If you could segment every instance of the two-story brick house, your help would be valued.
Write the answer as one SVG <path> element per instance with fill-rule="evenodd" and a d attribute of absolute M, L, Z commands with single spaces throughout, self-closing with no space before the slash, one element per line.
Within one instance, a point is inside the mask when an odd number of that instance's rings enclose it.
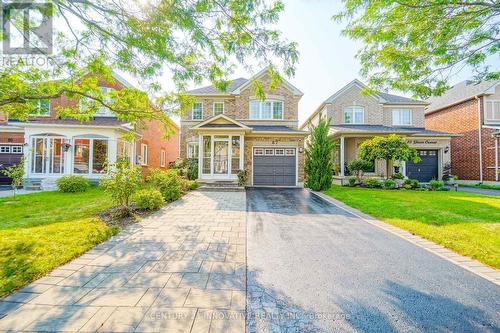
<path fill-rule="evenodd" d="M 451 140 L 452 153 L 451 158 L 452 173 L 457 175 L 463 182 L 494 182 L 498 184 L 500 177 L 500 80 L 495 81 L 485 81 L 477 84 L 470 81 L 462 81 L 447 91 L 441 96 L 430 98 L 426 109 L 425 120 L 426 128 L 460 134 Z"/>
<path fill-rule="evenodd" d="M 191 110 L 187 111 L 181 118 L 180 151 L 181 158 L 198 158 L 199 171 L 198 178 L 203 181 L 235 181 L 239 170 L 246 170 L 249 174 L 249 186 L 302 186 L 304 177 L 303 167 L 304 161 L 303 151 L 305 132 L 298 130 L 298 103 L 303 93 L 285 80 L 277 89 L 269 90 L 270 79 L 267 70 L 263 70 L 250 79 L 239 78 L 232 81 L 226 92 L 219 91 L 212 86 L 203 87 L 187 92 L 196 98 L 196 102 Z M 267 98 L 263 101 L 254 96 L 251 80 L 261 81 Z"/>
<path fill-rule="evenodd" d="M 53 99 L 40 101 L 39 112 L 27 121 L 20 121 L 3 119 L 0 123 L 0 162 L 2 168 L 18 163 L 22 155 L 26 157 L 25 172 L 25 186 L 54 188 L 54 180 L 64 175 L 80 175 L 96 182 L 105 173 L 104 166 L 105 162 L 114 163 L 119 157 L 126 156 L 133 163 L 141 165 L 143 173 L 147 174 L 149 168 L 167 168 L 169 164 L 178 158 L 178 126 L 172 121 L 171 125 L 176 132 L 167 140 L 162 139 L 162 127 L 159 121 L 146 121 L 143 128 L 135 131 L 125 122 L 118 119 L 109 109 L 102 107 L 89 122 L 59 117 L 56 110 L 60 106 L 79 106 L 80 100 L 61 97 Z M 120 89 L 131 84 L 115 73 L 115 81 L 111 83 L 100 80 L 98 85 L 103 89 Z M 132 131 L 135 135 L 135 141 L 131 142 L 123 138 Z M 2 181 L 6 184 L 9 180 L 4 177 Z"/>
<path fill-rule="evenodd" d="M 364 96 L 361 92 L 365 85 L 356 79 L 348 84 L 324 101 L 311 115 L 300 128 L 307 129 L 310 124 L 316 124 L 320 116 L 330 118 L 330 136 L 339 142 L 334 153 L 335 177 L 340 183 L 344 180 L 347 173 L 346 165 L 351 161 L 357 158 L 359 146 L 362 142 L 375 136 L 386 136 L 390 134 L 395 134 L 405 137 L 410 146 L 416 148 L 422 160 L 420 163 L 406 162 L 397 163 L 390 168 L 392 174 L 397 170 L 410 178 L 424 182 L 442 178 L 444 165 L 450 161 L 450 134 L 445 132 L 431 131 L 424 128 L 424 114 L 425 102 L 380 92 Z M 382 160 L 374 161 L 373 170 L 366 175 L 386 177 L 386 161 Z"/>

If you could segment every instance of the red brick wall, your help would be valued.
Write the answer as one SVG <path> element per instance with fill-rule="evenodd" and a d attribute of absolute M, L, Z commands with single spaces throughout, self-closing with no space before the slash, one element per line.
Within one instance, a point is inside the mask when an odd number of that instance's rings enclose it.
<path fill-rule="evenodd" d="M 23 144 L 24 142 L 24 133 L 17 133 L 5 132 L 0 132 L 0 143 L 18 143 Z M 0 126 L 0 131 L 1 131 L 1 127 Z"/>
<path fill-rule="evenodd" d="M 162 138 L 163 132 L 161 125 L 158 121 L 150 121 L 146 123 L 146 128 L 140 131 L 142 138 L 136 142 L 136 155 L 141 155 L 141 144 L 148 144 L 148 165 L 142 167 L 143 171 L 143 174 L 148 174 L 149 169 L 156 168 L 164 169 L 168 168 L 169 163 L 175 161 L 179 155 L 179 128 L 174 124 L 175 134 L 173 134 L 166 140 Z M 163 149 L 166 153 L 165 167 L 161 167 L 160 160 L 161 150 Z"/>
<path fill-rule="evenodd" d="M 452 173 L 458 175 L 459 179 L 468 180 L 480 180 L 479 144 L 478 123 L 478 102 L 475 98 L 427 115 L 425 118 L 425 124 L 426 128 L 431 130 L 446 131 L 452 133 L 460 134 L 463 136 L 451 138 L 451 147 Z M 483 180 L 488 181 L 494 181 L 495 179 L 495 140 L 491 137 L 494 130 L 486 128 L 481 128 L 481 139 L 483 166 Z M 481 123 L 483 123 L 484 111 L 480 109 Z M 481 109 L 483 106 L 483 100 L 481 97 Z"/>
<path fill-rule="evenodd" d="M 451 152 L 452 174 L 456 174 L 460 179 L 467 180 L 477 180 L 480 178 L 479 171 L 479 150 L 478 123 L 477 100 L 474 99 L 464 102 L 425 116 L 425 127 L 431 130 L 444 131 L 452 133 L 461 134 L 461 137 L 453 137 L 451 141 Z"/>

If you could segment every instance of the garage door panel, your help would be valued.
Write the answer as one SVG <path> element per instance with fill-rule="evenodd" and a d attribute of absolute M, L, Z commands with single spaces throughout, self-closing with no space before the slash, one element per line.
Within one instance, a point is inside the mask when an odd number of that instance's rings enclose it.
<path fill-rule="evenodd" d="M 436 150 L 418 150 L 419 155 L 421 159 L 420 163 L 407 162 L 406 171 L 408 177 L 412 179 L 416 179 L 422 182 L 427 182 L 433 179 L 438 179 L 438 155 Z"/>
<path fill-rule="evenodd" d="M 281 186 L 296 186 L 296 159 L 295 155 L 291 156 L 281 155 L 277 155 L 274 153 L 278 150 L 280 154 L 284 153 L 284 149 L 280 148 L 274 148 L 272 155 L 253 155 L 253 181 L 254 185 Z M 263 148 L 269 152 L 272 148 Z"/>

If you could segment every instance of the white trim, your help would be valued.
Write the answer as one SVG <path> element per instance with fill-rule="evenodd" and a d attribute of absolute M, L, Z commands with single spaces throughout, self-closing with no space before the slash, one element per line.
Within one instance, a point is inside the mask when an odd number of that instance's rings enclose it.
<path fill-rule="evenodd" d="M 413 110 L 411 109 L 397 108 L 399 109 L 393 109 L 391 113 L 392 126 L 413 126 Z M 395 120 L 394 113 L 397 112 L 401 112 L 404 111 L 409 112 L 409 122 L 408 124 L 402 123 L 397 123 L 396 125 Z M 402 119 L 401 115 L 400 114 L 400 119 Z"/>
<path fill-rule="evenodd" d="M 249 115 L 248 119 L 251 120 L 264 120 L 268 121 L 279 120 L 284 120 L 285 107 L 284 102 L 283 100 L 269 98 L 264 100 L 250 99 L 249 104 L 248 115 Z M 264 118 L 262 117 L 263 111 L 263 107 L 264 103 L 271 103 L 271 107 L 270 112 L 271 118 Z M 259 103 L 259 118 L 252 118 L 252 113 L 251 111 L 252 107 L 252 103 Z M 274 118 L 274 103 L 280 103 L 281 105 L 281 118 Z"/>
<path fill-rule="evenodd" d="M 341 136 L 340 139 L 340 177 L 344 177 L 344 172 L 345 156 L 345 140 L 344 136 Z"/>
<path fill-rule="evenodd" d="M 192 118 L 190 119 L 195 120 L 203 120 L 204 108 L 204 106 L 202 102 L 196 102 L 193 105 L 192 109 L 191 107 L 191 116 Z M 194 109 L 195 105 L 196 105 L 199 104 L 201 105 L 201 117 L 198 119 L 199 118 L 194 118 Z"/>
<path fill-rule="evenodd" d="M 144 143 L 141 143 L 141 165 L 143 166 L 147 166 L 148 164 L 148 145 Z"/>
<path fill-rule="evenodd" d="M 160 152 L 160 167 L 165 167 L 166 165 L 166 151 L 163 149 L 161 149 Z"/>
<path fill-rule="evenodd" d="M 215 116 L 199 123 L 195 126 L 194 126 L 189 129 L 201 129 L 200 127 L 210 123 L 219 119 L 223 119 L 240 127 L 243 129 L 251 129 L 251 128 L 238 121 L 235 120 L 223 114 L 222 114 Z M 232 130 L 229 128 L 223 128 L 226 130 Z M 242 130 L 238 128 L 237 128 L 236 130 Z"/>
<path fill-rule="evenodd" d="M 193 141 L 191 141 L 186 143 L 186 158 L 191 159 L 198 158 L 199 156 L 199 142 Z M 195 156 L 195 150 L 198 156 Z M 197 149 L 193 148 L 196 147 L 197 147 Z M 191 155 L 190 153 L 191 151 Z M 190 147 L 191 146 L 193 147 Z"/>
<path fill-rule="evenodd" d="M 498 181 L 499 181 L 499 137 L 497 136 L 493 139 L 495 139 L 495 180 Z"/>
<path fill-rule="evenodd" d="M 214 116 L 220 115 L 215 113 L 215 105 L 218 104 L 222 104 L 222 113 L 219 114 L 224 114 L 225 112 L 225 102 L 223 101 L 214 101 L 212 104 L 213 117 Z"/>
<path fill-rule="evenodd" d="M 361 105 L 357 105 L 353 104 L 354 105 L 345 106 L 343 109 L 342 118 L 343 116 L 343 124 L 354 125 L 360 125 L 365 124 L 365 107 Z M 362 111 L 362 122 L 356 122 L 355 119 L 355 115 L 356 111 L 360 112 L 359 111 L 360 108 Z M 352 122 L 346 122 L 346 111 L 351 108 L 352 114 Z M 357 109 L 359 109 L 358 110 L 354 110 Z"/>
<path fill-rule="evenodd" d="M 494 106 L 494 103 L 498 103 L 499 110 L 500 112 L 500 100 L 484 100 L 484 108 L 483 112 L 484 116 L 484 123 L 488 123 L 493 124 L 499 123 L 500 125 L 500 118 L 497 119 L 495 118 L 490 119 L 486 118 L 486 103 L 492 103 L 492 112 L 493 116 L 495 112 Z"/>
<path fill-rule="evenodd" d="M 481 108 L 481 99 L 477 97 L 476 96 L 477 101 L 477 105 L 478 125 L 478 130 L 479 156 L 480 178 L 480 182 L 484 181 L 483 180 L 483 170 L 482 149 L 482 129 Z M 484 108 L 483 111 L 484 113 Z"/>

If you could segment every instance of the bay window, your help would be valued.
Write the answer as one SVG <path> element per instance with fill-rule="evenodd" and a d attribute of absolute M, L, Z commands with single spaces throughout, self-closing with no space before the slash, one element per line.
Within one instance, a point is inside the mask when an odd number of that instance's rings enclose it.
<path fill-rule="evenodd" d="M 261 120 L 282 120 L 284 116 L 283 113 L 283 101 L 270 100 L 262 101 L 257 101 L 253 100 L 255 101 L 250 101 L 250 119 Z"/>
<path fill-rule="evenodd" d="M 364 108 L 359 106 L 349 106 L 351 107 L 346 107 L 344 110 L 344 123 L 347 124 L 363 124 L 364 122 Z"/>
<path fill-rule="evenodd" d="M 412 123 L 412 111 L 408 109 L 400 109 L 398 110 L 393 110 L 392 113 L 392 124 L 395 125 L 411 125 Z"/>

